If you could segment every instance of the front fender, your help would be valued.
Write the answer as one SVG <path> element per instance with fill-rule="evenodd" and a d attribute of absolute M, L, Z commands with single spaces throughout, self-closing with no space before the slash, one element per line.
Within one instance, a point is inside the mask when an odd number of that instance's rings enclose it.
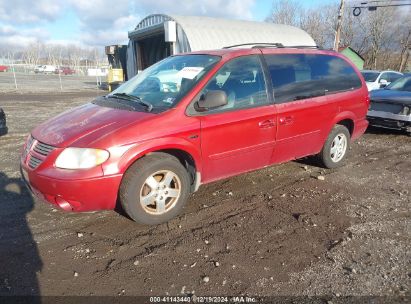
<path fill-rule="evenodd" d="M 118 162 L 118 170 L 123 173 L 137 160 L 149 153 L 157 151 L 173 149 L 177 150 L 181 150 L 191 155 L 195 163 L 196 168 L 197 172 L 202 172 L 201 153 L 199 143 L 193 142 L 182 138 L 176 137 L 166 137 L 160 138 L 137 143 L 132 145 L 122 156 Z"/>

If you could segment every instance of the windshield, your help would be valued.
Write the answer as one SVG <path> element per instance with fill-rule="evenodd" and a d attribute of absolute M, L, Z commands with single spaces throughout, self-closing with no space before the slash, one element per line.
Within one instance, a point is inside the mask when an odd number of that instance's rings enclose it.
<path fill-rule="evenodd" d="M 406 91 L 410 91 L 411 93 L 411 76 L 406 76 L 408 77 L 403 77 L 390 84 L 390 85 L 386 87 L 386 89 L 391 90 Z"/>
<path fill-rule="evenodd" d="M 363 76 L 366 82 L 375 82 L 377 79 L 380 73 L 378 72 L 361 72 L 361 73 Z"/>
<path fill-rule="evenodd" d="M 182 55 L 167 58 L 150 67 L 137 75 L 108 95 L 108 97 L 124 96 L 137 97 L 136 102 L 139 100 L 151 105 L 154 109 L 161 110 L 169 109 L 177 104 L 185 95 L 221 58 L 220 56 L 202 55 Z"/>

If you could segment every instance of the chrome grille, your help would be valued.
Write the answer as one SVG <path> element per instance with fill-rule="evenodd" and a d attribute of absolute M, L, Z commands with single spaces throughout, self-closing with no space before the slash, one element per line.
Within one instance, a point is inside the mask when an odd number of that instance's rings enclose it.
<path fill-rule="evenodd" d="M 36 169 L 46 158 L 51 152 L 55 150 L 55 147 L 38 141 L 34 138 L 31 135 L 27 143 L 25 153 L 27 157 L 27 165 L 32 169 Z"/>
<path fill-rule="evenodd" d="M 44 143 L 38 142 L 37 141 L 33 149 L 36 152 L 44 156 L 48 156 L 55 148 L 54 146 L 48 145 Z"/>
<path fill-rule="evenodd" d="M 28 164 L 31 169 L 34 169 L 38 167 L 42 162 L 42 160 L 35 157 L 31 155 L 30 154 Z"/>
<path fill-rule="evenodd" d="M 26 145 L 27 150 L 30 150 L 34 141 L 34 138 L 30 135 Z"/>

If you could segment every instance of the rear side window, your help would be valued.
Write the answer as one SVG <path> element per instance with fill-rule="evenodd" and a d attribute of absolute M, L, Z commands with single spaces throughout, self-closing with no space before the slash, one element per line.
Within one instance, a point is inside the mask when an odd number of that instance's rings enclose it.
<path fill-rule="evenodd" d="M 321 96 L 328 94 L 352 90 L 360 88 L 362 84 L 360 79 L 353 68 L 345 61 L 338 57 L 326 55 L 298 54 L 282 54 L 278 55 L 266 55 L 264 56 L 268 65 L 273 85 L 275 99 L 276 103 L 281 103 Z"/>

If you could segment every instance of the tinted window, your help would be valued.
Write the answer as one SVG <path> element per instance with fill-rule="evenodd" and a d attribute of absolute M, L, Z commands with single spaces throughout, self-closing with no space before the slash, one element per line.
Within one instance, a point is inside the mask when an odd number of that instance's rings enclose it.
<path fill-rule="evenodd" d="M 204 95 L 207 91 L 214 90 L 223 90 L 227 94 L 228 100 L 228 105 L 209 111 L 213 112 L 231 109 L 237 109 L 253 107 L 267 104 L 268 102 L 263 72 L 260 61 L 259 56 L 247 56 L 234 59 L 225 64 L 214 76 L 202 92 Z"/>
<path fill-rule="evenodd" d="M 361 73 L 364 78 L 366 82 L 375 82 L 377 79 L 379 75 L 379 72 L 372 72 L 368 71 L 365 71 L 361 72 Z"/>
<path fill-rule="evenodd" d="M 392 83 L 387 87 L 387 89 L 392 90 L 407 91 L 411 92 L 411 76 L 405 77 L 403 77 Z"/>
<path fill-rule="evenodd" d="M 379 81 L 383 80 L 387 80 L 385 81 L 389 82 L 389 74 L 387 73 L 383 73 L 380 77 Z"/>
<path fill-rule="evenodd" d="M 393 82 L 402 77 L 402 75 L 401 74 L 393 73 L 389 73 L 389 82 Z"/>
<path fill-rule="evenodd" d="M 361 81 L 353 68 L 346 62 L 342 59 L 334 56 L 323 55 L 299 54 L 285 54 L 283 55 L 267 55 L 265 56 L 269 69 L 273 85 L 275 99 L 277 103 L 292 101 L 314 97 L 332 93 L 356 89 L 361 87 Z"/>

